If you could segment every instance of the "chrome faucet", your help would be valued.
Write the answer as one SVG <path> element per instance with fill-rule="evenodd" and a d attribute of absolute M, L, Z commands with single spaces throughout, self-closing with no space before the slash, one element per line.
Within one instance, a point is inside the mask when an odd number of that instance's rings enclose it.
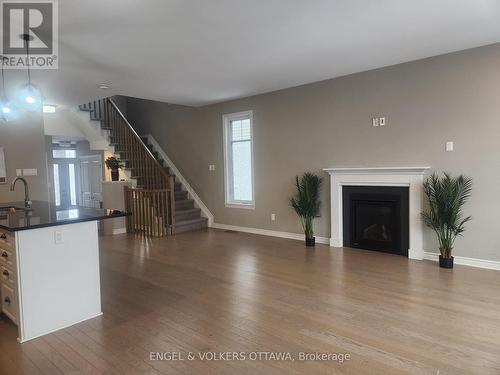
<path fill-rule="evenodd" d="M 19 180 L 23 182 L 25 191 L 25 197 L 24 201 L 25 207 L 26 209 L 30 209 L 32 205 L 32 201 L 30 200 L 28 183 L 27 182 L 24 178 L 20 177 L 16 177 L 12 182 L 10 186 L 10 191 L 14 191 L 15 190 L 15 186 L 17 182 Z"/>

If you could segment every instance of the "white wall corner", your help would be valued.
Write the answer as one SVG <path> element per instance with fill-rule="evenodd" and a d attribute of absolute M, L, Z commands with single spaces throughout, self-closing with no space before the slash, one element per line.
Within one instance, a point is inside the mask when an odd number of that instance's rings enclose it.
<path fill-rule="evenodd" d="M 175 176 L 177 181 L 181 183 L 188 193 L 190 199 L 193 199 L 197 207 L 200 208 L 202 215 L 208 219 L 208 226 L 210 227 L 214 226 L 214 216 L 195 191 L 181 173 L 172 161 L 151 134 L 145 134 L 140 136 L 147 138 L 148 141 L 154 148 L 165 162 Z"/>

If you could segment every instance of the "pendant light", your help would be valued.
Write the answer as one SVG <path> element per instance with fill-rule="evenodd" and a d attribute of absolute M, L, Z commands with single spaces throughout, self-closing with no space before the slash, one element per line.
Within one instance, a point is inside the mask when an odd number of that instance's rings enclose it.
<path fill-rule="evenodd" d="M 22 34 L 21 37 L 25 42 L 26 50 L 26 59 L 27 73 L 28 83 L 19 91 L 18 96 L 19 106 L 24 109 L 31 112 L 39 110 L 41 111 L 43 103 L 43 99 L 40 90 L 36 86 L 32 84 L 31 79 L 31 75 L 29 57 L 29 42 L 34 38 L 28 34 Z"/>
<path fill-rule="evenodd" d="M 10 102 L 9 101 L 6 94 L 5 84 L 4 61 L 4 56 L 0 56 L 2 60 L 1 65 L 2 92 L 2 95 L 0 101 L 0 115 L 3 122 L 8 121 L 12 119 L 14 115 L 13 109 Z"/>

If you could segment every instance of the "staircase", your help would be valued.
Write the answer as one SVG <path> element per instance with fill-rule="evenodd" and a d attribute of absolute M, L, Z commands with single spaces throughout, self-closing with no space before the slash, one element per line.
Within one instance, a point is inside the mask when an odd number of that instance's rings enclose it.
<path fill-rule="evenodd" d="M 148 236 L 157 237 L 206 228 L 209 220 L 201 215 L 201 210 L 195 207 L 194 200 L 190 199 L 183 185 L 175 180 L 175 175 L 171 173 L 170 169 L 147 139 L 139 136 L 115 104 L 110 98 L 106 98 L 88 103 L 79 106 L 79 110 L 88 112 L 91 120 L 96 122 L 108 137 L 109 145 L 114 149 L 114 153 L 125 163 L 124 171 L 129 177 L 137 182 L 136 188 L 126 188 L 125 192 L 127 208 L 132 214 L 127 223 L 128 232 L 141 233 Z"/>
<path fill-rule="evenodd" d="M 208 219 L 201 216 L 201 209 L 195 207 L 195 203 L 194 200 L 188 197 L 188 193 L 180 182 L 175 182 L 175 232 L 178 233 L 207 228 Z M 155 159 L 170 172 L 170 168 L 166 167 L 166 162 L 161 157 L 158 151 L 154 149 L 154 145 L 150 144 L 147 137 L 141 137 L 141 140 L 151 152 Z"/>

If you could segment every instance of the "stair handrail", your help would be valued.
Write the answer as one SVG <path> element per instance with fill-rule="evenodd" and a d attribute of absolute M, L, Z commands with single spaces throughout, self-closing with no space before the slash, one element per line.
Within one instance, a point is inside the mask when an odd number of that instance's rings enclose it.
<path fill-rule="evenodd" d="M 146 151 L 147 153 L 154 162 L 155 164 L 158 168 L 161 174 L 162 173 L 167 179 L 168 182 L 169 180 L 170 175 L 165 171 L 163 167 L 154 156 L 149 148 L 144 143 L 141 138 L 117 106 L 113 101 L 111 98 L 107 98 L 107 99 L 111 104 L 128 127 L 129 129 Z M 170 189 L 174 187 L 167 186 L 167 189 Z"/>

